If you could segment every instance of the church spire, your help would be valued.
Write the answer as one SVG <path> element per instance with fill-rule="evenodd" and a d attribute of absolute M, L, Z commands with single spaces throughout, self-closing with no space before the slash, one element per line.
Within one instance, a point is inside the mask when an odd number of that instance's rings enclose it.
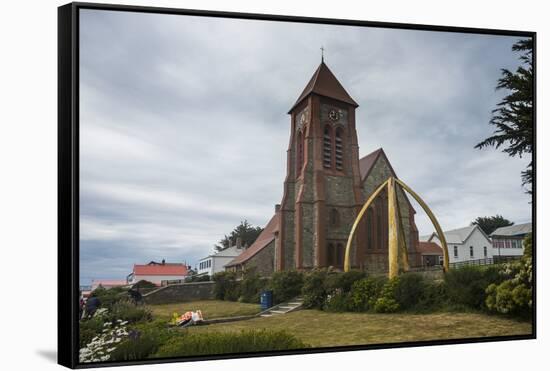
<path fill-rule="evenodd" d="M 322 53 L 321 63 L 315 72 L 299 97 L 289 111 L 289 113 L 310 94 L 315 94 L 337 100 L 351 105 L 358 108 L 358 104 L 354 101 L 324 62 L 324 57 Z"/>
<path fill-rule="evenodd" d="M 320 47 L 321 53 L 321 63 L 324 63 L 324 47 L 322 46 Z"/>

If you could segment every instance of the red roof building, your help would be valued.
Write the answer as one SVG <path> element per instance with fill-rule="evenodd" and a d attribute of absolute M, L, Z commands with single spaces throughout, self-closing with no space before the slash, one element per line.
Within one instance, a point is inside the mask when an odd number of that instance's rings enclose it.
<path fill-rule="evenodd" d="M 152 261 L 147 264 L 134 264 L 133 271 L 128 277 L 128 283 L 133 284 L 143 280 L 151 282 L 157 285 L 161 285 L 162 281 L 179 280 L 185 279 L 188 274 L 188 266 L 182 263 L 166 263 L 164 260 L 160 263 Z"/>

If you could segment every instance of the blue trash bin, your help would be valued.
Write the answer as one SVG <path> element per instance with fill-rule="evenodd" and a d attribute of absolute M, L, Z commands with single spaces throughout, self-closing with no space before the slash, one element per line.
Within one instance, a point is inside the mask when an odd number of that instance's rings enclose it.
<path fill-rule="evenodd" d="M 269 290 L 266 290 L 261 292 L 260 297 L 261 310 L 264 311 L 272 307 L 273 305 L 273 292 Z"/>

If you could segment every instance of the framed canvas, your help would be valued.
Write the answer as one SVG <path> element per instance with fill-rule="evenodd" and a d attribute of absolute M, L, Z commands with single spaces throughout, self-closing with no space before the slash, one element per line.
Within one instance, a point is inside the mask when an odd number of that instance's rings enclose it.
<path fill-rule="evenodd" d="M 70 3 L 58 9 L 59 80 L 58 111 L 59 146 L 58 219 L 59 364 L 73 368 L 188 361 L 526 339 L 536 337 L 536 162 L 535 131 L 536 33 L 531 31 L 483 29 L 85 3 Z"/>

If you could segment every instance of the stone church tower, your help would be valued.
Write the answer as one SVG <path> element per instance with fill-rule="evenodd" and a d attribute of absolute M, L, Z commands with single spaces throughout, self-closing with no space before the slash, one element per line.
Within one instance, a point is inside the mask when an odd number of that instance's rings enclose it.
<path fill-rule="evenodd" d="M 297 268 L 297 269 L 330 266 L 342 267 L 345 246 L 350 227 L 363 203 L 359 166 L 358 145 L 355 123 L 355 109 L 359 106 L 349 95 L 324 62 L 322 62 L 289 112 L 291 119 L 291 131 L 289 147 L 287 153 L 287 173 L 284 185 L 284 193 L 280 211 L 280 226 L 275 261 L 277 270 Z M 362 246 L 363 233 L 358 233 L 358 244 Z M 352 265 L 357 265 L 354 258 L 356 254 L 352 254 Z"/>
<path fill-rule="evenodd" d="M 287 170 L 281 204 L 276 205 L 275 213 L 258 238 L 249 248 L 227 265 L 225 269 L 238 271 L 248 267 L 254 267 L 262 274 L 267 275 L 274 271 L 294 269 L 304 270 L 331 266 L 337 269 L 343 268 L 345 247 L 352 224 L 364 203 L 377 187 L 389 177 L 396 175 L 387 157 L 381 148 L 360 159 L 356 128 L 355 113 L 358 105 L 339 82 L 325 63 L 321 63 L 290 110 L 290 138 L 287 153 Z M 372 271 L 385 271 L 388 267 L 388 230 L 387 197 L 384 191 L 370 208 L 358 227 L 350 255 L 352 267 Z M 418 253 L 418 233 L 414 220 L 415 212 L 405 193 L 398 189 L 397 194 L 400 206 L 400 215 L 405 233 L 411 266 L 419 265 L 420 257 Z"/>

